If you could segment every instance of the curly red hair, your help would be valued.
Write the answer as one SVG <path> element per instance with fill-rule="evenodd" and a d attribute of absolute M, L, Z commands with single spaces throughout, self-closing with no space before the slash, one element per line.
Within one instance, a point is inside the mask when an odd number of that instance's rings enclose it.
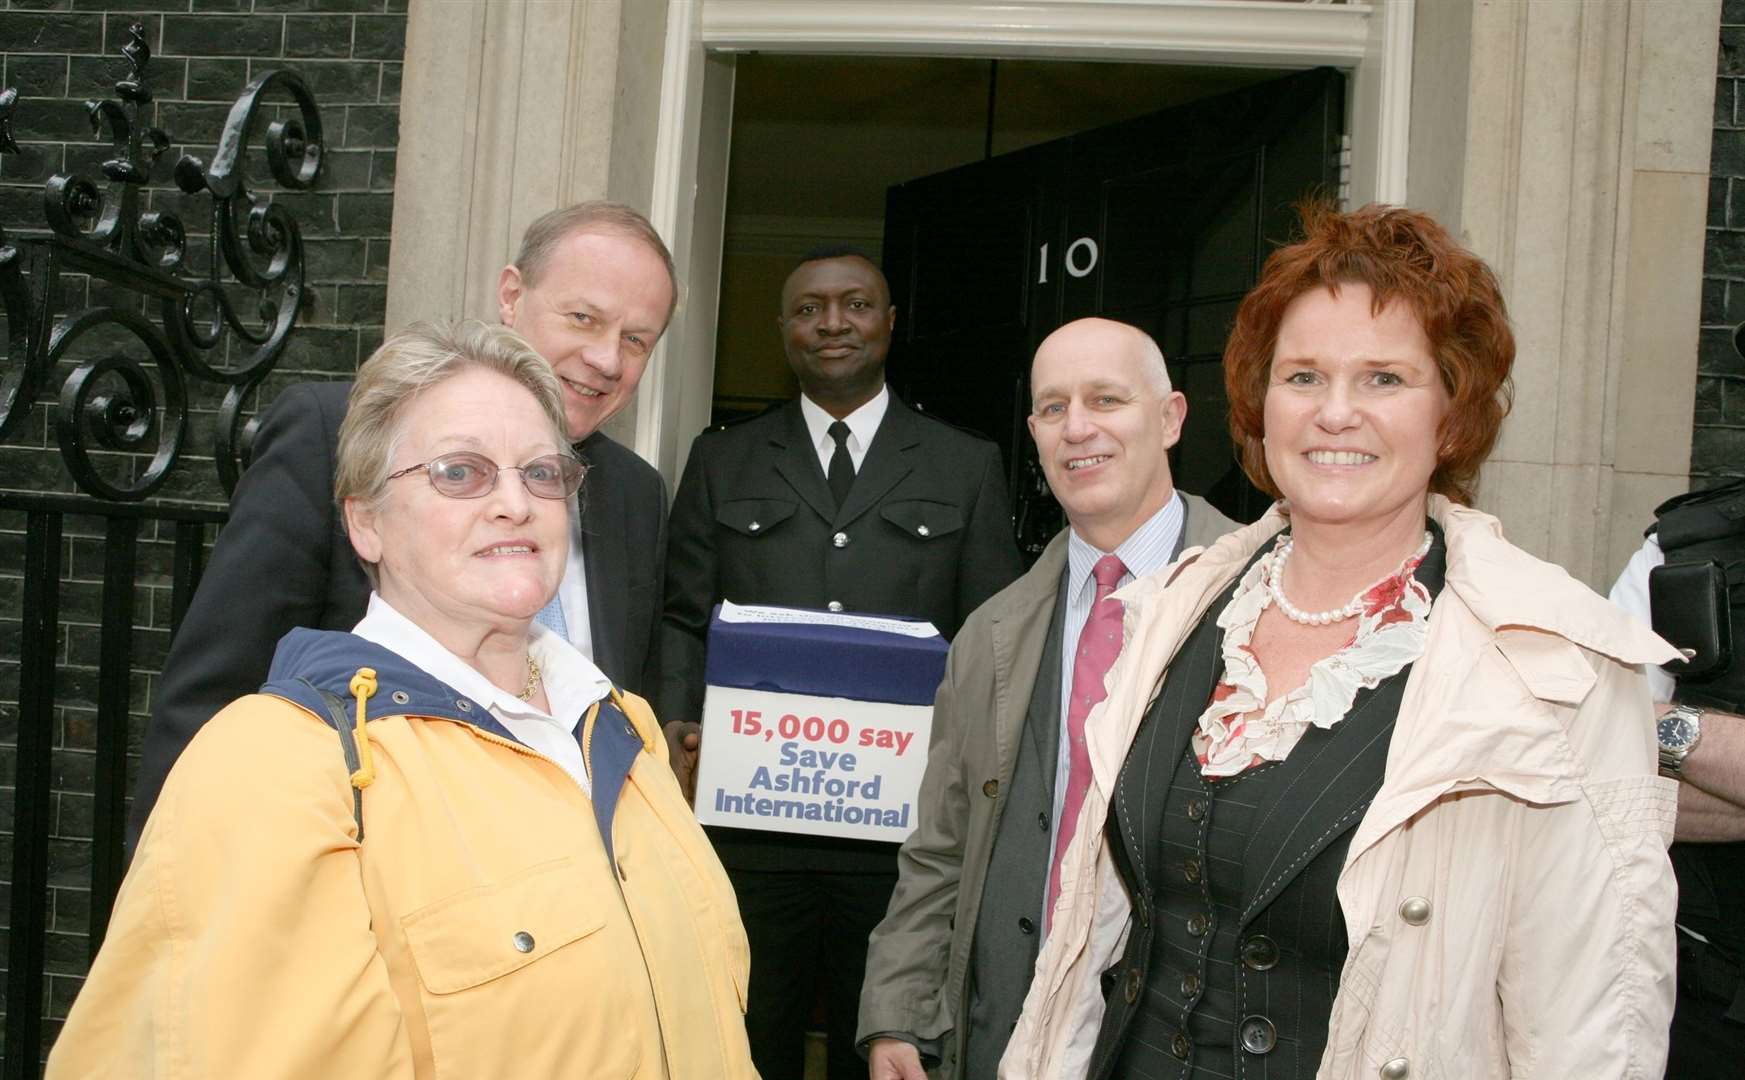
<path fill-rule="evenodd" d="M 1492 270 L 1424 212 L 1372 204 L 1345 214 L 1328 203 L 1314 201 L 1299 208 L 1303 238 L 1271 254 L 1259 281 L 1241 302 L 1223 356 L 1231 429 L 1245 472 L 1258 487 L 1276 497 L 1279 493 L 1266 465 L 1263 446 L 1265 401 L 1279 328 L 1289 305 L 1300 296 L 1321 287 L 1336 292 L 1341 284 L 1363 283 L 1371 289 L 1375 313 L 1396 299 L 1410 305 L 1428 339 L 1451 402 L 1440 433 L 1441 446 L 1428 489 L 1458 502 L 1471 503 L 1477 471 L 1492 449 L 1512 402 L 1511 370 L 1516 349 L 1500 288 Z"/>

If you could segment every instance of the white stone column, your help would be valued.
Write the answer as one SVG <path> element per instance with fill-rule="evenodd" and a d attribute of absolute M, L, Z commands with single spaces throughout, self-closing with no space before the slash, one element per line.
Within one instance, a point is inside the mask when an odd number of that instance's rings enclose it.
<path fill-rule="evenodd" d="M 1685 487 L 1691 436 L 1713 75 L 1720 0 L 1630 0 L 1626 3 L 1470 0 L 1420 7 L 1412 198 L 1443 216 L 1499 272 L 1518 339 L 1514 408 L 1481 481 L 1480 506 L 1501 516 L 1512 540 L 1602 588 L 1637 544 L 1654 502 Z M 1424 52 L 1471 42 L 1465 61 L 1427 59 Z M 1457 162 L 1447 147 L 1465 149 Z"/>

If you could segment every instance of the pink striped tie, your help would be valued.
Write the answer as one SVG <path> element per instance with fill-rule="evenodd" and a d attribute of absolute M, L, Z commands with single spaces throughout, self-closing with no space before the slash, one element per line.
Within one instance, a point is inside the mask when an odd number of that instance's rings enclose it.
<path fill-rule="evenodd" d="M 1092 708 L 1106 697 L 1104 679 L 1122 646 L 1122 604 L 1109 597 L 1128 569 L 1113 553 L 1100 559 L 1091 570 L 1097 587 L 1091 611 L 1079 637 L 1067 715 L 1069 767 L 1063 803 L 1058 823 L 1045 912 L 1045 925 L 1051 929 L 1054 908 L 1061 892 L 1061 870 L 1066 847 L 1074 832 L 1091 778 L 1085 735 L 1085 721 Z"/>

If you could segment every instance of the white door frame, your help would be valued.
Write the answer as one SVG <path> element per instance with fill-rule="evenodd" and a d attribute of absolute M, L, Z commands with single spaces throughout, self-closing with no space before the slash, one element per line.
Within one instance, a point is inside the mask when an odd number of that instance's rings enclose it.
<path fill-rule="evenodd" d="M 663 236 L 670 237 L 687 293 L 637 398 L 635 448 L 670 478 L 677 478 L 692 436 L 708 421 L 712 392 L 732 89 L 731 53 L 753 50 L 787 53 L 1100 60 L 1280 67 L 1335 66 L 1351 73 L 1349 196 L 1352 203 L 1405 201 L 1410 106 L 1413 0 L 1376 0 L 1372 3 L 1320 3 L 1231 0 L 885 0 L 867 4 L 828 0 L 670 0 L 650 217 Z"/>

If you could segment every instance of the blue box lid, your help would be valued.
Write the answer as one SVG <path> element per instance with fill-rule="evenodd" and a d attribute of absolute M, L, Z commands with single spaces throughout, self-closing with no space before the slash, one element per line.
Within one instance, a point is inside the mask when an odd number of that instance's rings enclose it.
<path fill-rule="evenodd" d="M 941 636 L 916 637 L 897 632 L 811 623 L 724 622 L 719 604 L 711 615 L 705 666 L 706 684 L 896 704 L 931 705 L 944 673 L 948 645 Z M 790 610 L 829 617 L 828 613 L 796 608 Z"/>

